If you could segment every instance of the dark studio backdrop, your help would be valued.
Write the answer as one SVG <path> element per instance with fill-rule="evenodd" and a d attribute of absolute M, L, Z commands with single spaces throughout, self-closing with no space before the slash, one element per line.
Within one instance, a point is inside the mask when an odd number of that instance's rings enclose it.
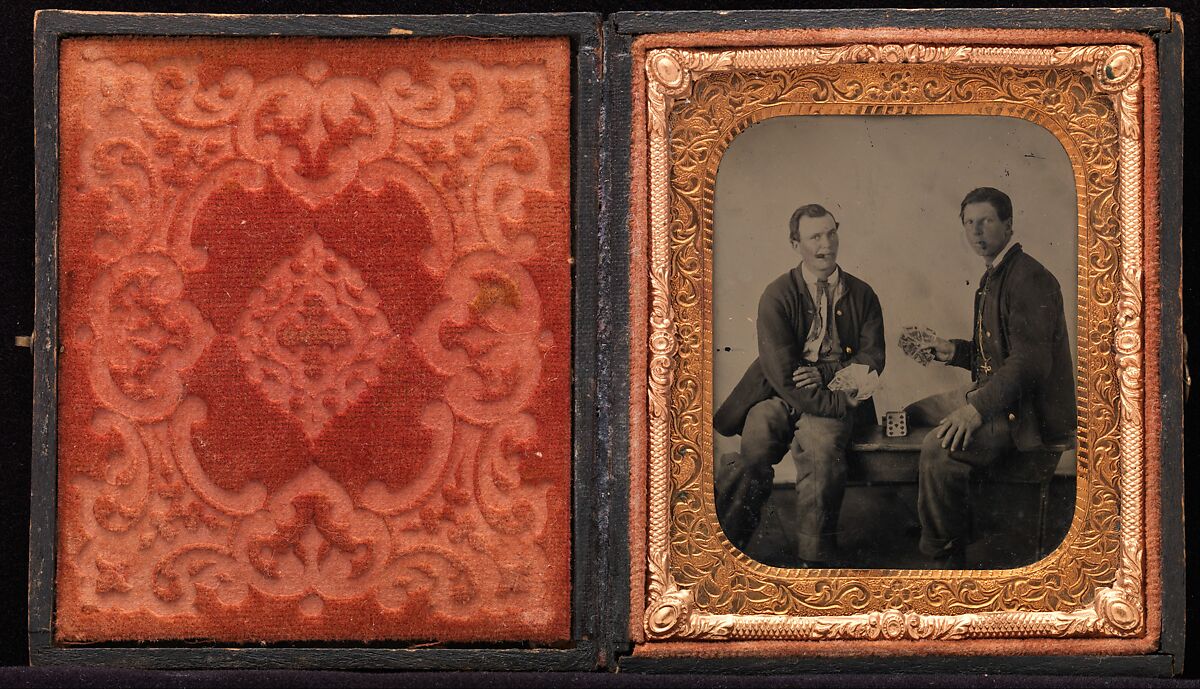
<path fill-rule="evenodd" d="M 553 686 L 556 678 L 491 675 L 450 675 L 397 677 L 385 674 L 324 676 L 298 673 L 253 674 L 245 671 L 214 675 L 103 670 L 56 671 L 19 669 L 26 664 L 26 604 L 32 390 L 30 350 L 13 346 L 13 337 L 33 332 L 34 177 L 32 63 L 33 12 L 42 8 L 140 12 L 407 14 L 578 11 L 769 9 L 795 9 L 798 3 L 709 1 L 675 2 L 513 2 L 477 1 L 415 2 L 404 0 L 288 0 L 187 2 L 179 0 L 128 0 L 37 2 L 12 1 L 0 4 L 0 111 L 4 118 L 0 131 L 0 220 L 0 454 L 0 656 L 0 686 L 36 686 L 60 684 L 103 686 L 200 686 L 218 682 L 226 686 L 327 685 L 334 681 L 344 686 L 426 685 Z M 1186 538 L 1190 550 L 1186 676 L 1200 677 L 1200 490 L 1200 462 L 1187 463 L 1188 521 L 1193 525 Z M 1159 3 L 1098 2 L 1101 6 L 1168 6 L 1183 14 L 1187 30 L 1185 62 L 1186 112 L 1196 111 L 1200 82 L 1194 78 L 1200 55 L 1196 37 L 1200 35 L 1200 0 L 1177 0 Z M 1200 242 L 1190 238 L 1185 220 L 1183 255 L 1184 330 L 1193 341 L 1200 341 L 1197 317 L 1189 306 L 1197 301 L 1196 270 L 1185 267 L 1200 265 Z M 685 682 L 691 687 L 842 683 L 850 679 L 759 677 L 698 677 Z M 833 8 L 991 6 L 974 2 L 900 2 L 896 0 L 860 0 L 856 2 L 828 2 L 810 5 Z M 572 677 L 571 686 L 619 683 L 660 687 L 678 683 L 652 677 L 597 675 Z M 1153 680 L 1086 679 L 1078 676 L 1039 680 L 1042 685 L 1077 686 L 1156 684 Z M 1200 157 L 1194 136 L 1185 140 L 1185 190 L 1194 185 Z M 849 683 L 864 686 L 898 686 L 897 677 L 861 677 Z M 1021 678 L 980 678 L 973 682 L 981 686 L 1022 686 Z M 1002 3 L 1011 7 L 1056 7 L 1063 2 Z M 1193 370 L 1200 370 L 1200 356 L 1194 347 L 1188 358 Z M 1194 399 L 1186 405 L 1186 417 L 1199 420 Z M 923 686 L 942 686 L 942 679 L 915 680 Z M 1164 127 L 1184 127 L 1183 121 L 1166 121 Z M 966 678 L 945 678 L 948 687 Z M 579 151 L 578 155 L 598 155 L 598 151 Z M 1185 191 L 1185 215 L 1190 210 Z"/>

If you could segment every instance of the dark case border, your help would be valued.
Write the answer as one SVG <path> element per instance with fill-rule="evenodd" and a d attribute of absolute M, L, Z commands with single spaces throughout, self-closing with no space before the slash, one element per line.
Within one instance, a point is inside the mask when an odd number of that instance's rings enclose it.
<path fill-rule="evenodd" d="M 598 127 L 601 99 L 599 81 L 602 53 L 599 15 L 583 12 L 510 15 L 238 15 L 97 13 L 44 10 L 35 15 L 35 105 L 36 257 L 32 482 L 29 576 L 29 658 L 34 665 L 105 665 L 146 668 L 289 668 L 438 670 L 587 671 L 607 664 L 607 635 L 601 625 L 609 577 L 604 574 L 608 555 L 602 522 L 606 501 L 599 492 L 603 464 L 596 460 L 596 364 L 598 240 L 597 235 Z M 395 27 L 410 31 L 406 36 L 568 36 L 572 46 L 571 87 L 572 167 L 571 171 L 573 280 L 572 595 L 571 640 L 552 648 L 517 644 L 448 644 L 442 647 L 298 643 L 265 646 L 218 646 L 167 642 L 150 644 L 58 645 L 52 640 L 55 591 L 57 413 L 58 185 L 59 39 L 89 35 L 393 37 Z"/>
<path fill-rule="evenodd" d="M 990 673 L 1172 676 L 1183 672 L 1186 616 L 1182 438 L 1185 377 L 1181 317 L 1183 138 L 1184 105 L 1183 96 L 1183 26 L 1179 15 L 1166 8 L 1005 9 L 819 10 L 620 12 L 609 16 L 605 32 L 607 105 L 602 125 L 606 141 L 604 164 L 602 264 L 603 293 L 616 301 L 628 296 L 629 238 L 626 220 L 629 212 L 632 42 L 640 34 L 798 28 L 982 28 L 1111 29 L 1149 34 L 1157 44 L 1160 98 L 1160 201 L 1160 393 L 1162 437 L 1160 446 L 1162 622 L 1159 652 L 1144 655 L 1112 656 L 1018 656 L 790 657 L 643 657 L 628 655 L 632 645 L 628 634 L 629 596 L 614 599 L 610 620 L 619 670 L 643 673 Z M 607 394 L 602 410 L 602 431 L 612 474 L 612 496 L 629 495 L 628 431 L 630 313 L 625 300 L 622 307 L 601 303 L 602 314 L 607 314 L 600 351 Z M 608 518 L 614 546 L 627 556 L 613 555 L 609 566 L 615 590 L 629 580 L 628 499 L 614 501 Z"/>
<path fill-rule="evenodd" d="M 32 487 L 29 576 L 29 659 L 36 665 L 102 665 L 147 668 L 222 668 L 584 671 L 607 668 L 643 673 L 925 673 L 958 672 L 1136 675 L 1166 675 L 1182 673 L 1185 623 L 1182 436 L 1184 367 L 1181 300 L 1183 135 L 1181 127 L 1160 127 L 1161 280 L 1162 546 L 1162 633 L 1159 654 L 1140 656 L 1033 656 L 868 658 L 632 658 L 629 636 L 628 440 L 629 422 L 629 164 L 631 113 L 631 43 L 638 34 L 671 32 L 824 27 L 1061 28 L 1133 30 L 1152 35 L 1158 47 L 1162 123 L 1183 122 L 1183 30 L 1178 15 L 1164 8 L 1121 9 L 789 10 L 722 12 L 622 12 L 609 16 L 601 36 L 599 15 L 583 13 L 502 15 L 412 15 L 402 16 L 123 14 L 44 11 L 37 15 L 35 38 L 36 257 Z M 572 193 L 574 373 L 572 642 L 569 647 L 531 648 L 497 645 L 430 648 L 296 644 L 261 647 L 220 647 L 195 645 L 55 646 L 52 640 L 55 560 L 56 452 L 57 192 L 58 40 L 71 35 L 385 36 L 394 26 L 412 30 L 411 36 L 470 35 L 567 35 L 572 40 Z"/>

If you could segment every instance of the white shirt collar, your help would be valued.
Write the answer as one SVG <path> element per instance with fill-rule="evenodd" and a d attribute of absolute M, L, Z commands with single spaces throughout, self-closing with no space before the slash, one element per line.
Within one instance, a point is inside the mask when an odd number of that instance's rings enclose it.
<path fill-rule="evenodd" d="M 809 270 L 805 264 L 801 263 L 800 267 L 804 281 L 810 288 L 810 293 L 819 280 L 819 276 Z M 836 266 L 834 271 L 826 278 L 830 289 L 835 291 L 840 281 L 840 267 Z"/>
<path fill-rule="evenodd" d="M 1010 236 L 1008 244 L 1002 250 L 990 263 L 984 262 L 991 267 L 998 266 L 1015 245 L 1015 243 Z"/>

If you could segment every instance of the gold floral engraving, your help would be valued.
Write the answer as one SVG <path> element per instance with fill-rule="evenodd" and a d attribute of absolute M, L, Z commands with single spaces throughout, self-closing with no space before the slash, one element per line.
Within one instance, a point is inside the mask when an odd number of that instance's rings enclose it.
<path fill-rule="evenodd" d="M 1144 531 L 1141 222 L 1141 56 L 1138 48 L 1123 45 L 1035 48 L 858 44 L 719 51 L 652 49 L 646 57 L 650 254 L 648 595 L 643 620 L 647 638 L 812 639 L 935 639 L 1139 636 L 1147 629 L 1143 580 Z M 776 116 L 809 114 L 874 115 L 968 114 L 1019 117 L 1054 132 L 1072 160 L 1079 208 L 1078 245 L 1078 470 L 1076 511 L 1064 543 L 1042 561 L 1013 570 L 788 570 L 757 563 L 732 547 L 717 522 L 712 491 L 712 228 L 714 184 L 719 160 L 733 138 L 751 124 Z"/>

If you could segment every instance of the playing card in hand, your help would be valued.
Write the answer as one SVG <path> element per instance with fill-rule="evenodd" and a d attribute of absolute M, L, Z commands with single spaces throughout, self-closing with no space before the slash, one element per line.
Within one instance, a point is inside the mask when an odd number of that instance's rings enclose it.
<path fill-rule="evenodd" d="M 919 363 L 924 367 L 935 359 L 932 348 L 938 336 L 929 328 L 917 326 L 905 326 L 903 330 L 898 343 L 905 354 Z"/>
<path fill-rule="evenodd" d="M 879 374 L 871 370 L 864 364 L 852 364 L 837 372 L 827 387 L 832 391 L 853 391 L 857 400 L 862 401 L 872 396 L 879 386 Z"/>

